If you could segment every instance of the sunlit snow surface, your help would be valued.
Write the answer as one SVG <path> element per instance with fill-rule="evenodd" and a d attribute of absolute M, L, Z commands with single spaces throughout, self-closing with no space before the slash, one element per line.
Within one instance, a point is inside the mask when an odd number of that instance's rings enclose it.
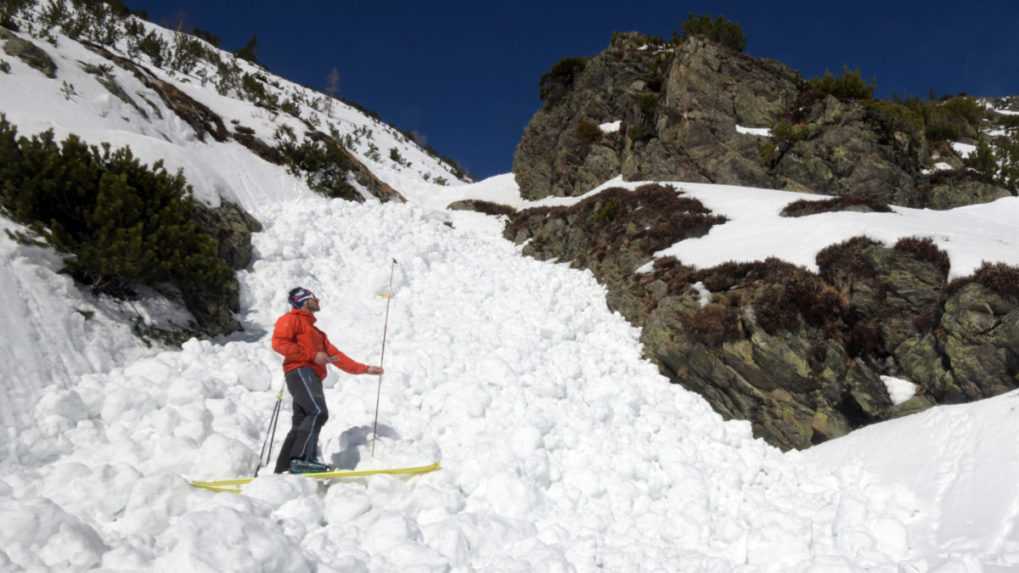
<path fill-rule="evenodd" d="M 833 471 L 807 466 L 753 438 L 744 422 L 722 422 L 700 397 L 672 385 L 641 357 L 637 330 L 605 308 L 603 288 L 587 273 L 524 258 L 500 234 L 497 220 L 471 213 L 443 214 L 410 205 L 357 205 L 312 198 L 269 205 L 255 213 L 267 226 L 255 239 L 258 259 L 251 272 L 241 273 L 246 320 L 264 333 L 258 340 L 223 344 L 199 343 L 82 378 L 67 389 L 51 389 L 33 409 L 35 424 L 21 431 L 3 463 L 0 509 L 4 522 L 0 542 L 11 568 L 74 570 L 93 566 L 182 570 L 388 570 L 767 571 L 895 570 L 895 563 L 926 571 L 952 557 L 910 536 L 938 517 L 934 508 L 905 489 L 839 462 Z M 280 381 L 279 364 L 264 334 L 285 307 L 285 290 L 298 283 L 318 292 L 324 303 L 319 323 L 343 350 L 363 361 L 377 361 L 385 306 L 383 293 L 396 258 L 377 456 L 372 460 L 364 443 L 374 412 L 376 378 L 330 374 L 327 393 L 331 417 L 323 433 L 323 450 L 336 461 L 367 467 L 442 461 L 442 471 L 411 479 L 384 477 L 320 486 L 298 477 L 260 477 L 240 496 L 192 490 L 185 478 L 222 478 L 251 473 Z M 1002 548 L 993 558 L 1012 563 L 1016 557 Z"/>

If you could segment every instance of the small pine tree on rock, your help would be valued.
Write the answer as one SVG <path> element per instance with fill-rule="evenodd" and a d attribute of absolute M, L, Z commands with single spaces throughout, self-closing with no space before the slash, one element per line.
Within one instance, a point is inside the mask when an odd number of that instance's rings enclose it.
<path fill-rule="evenodd" d="M 258 64 L 257 55 L 257 35 L 253 34 L 244 46 L 236 52 L 236 56 L 254 64 Z"/>

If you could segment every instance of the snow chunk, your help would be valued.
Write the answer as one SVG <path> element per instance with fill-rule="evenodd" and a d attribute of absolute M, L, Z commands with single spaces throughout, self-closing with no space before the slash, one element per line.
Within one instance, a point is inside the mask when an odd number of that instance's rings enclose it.
<path fill-rule="evenodd" d="M 600 130 L 604 133 L 614 133 L 619 131 L 621 127 L 621 120 L 617 120 L 612 122 L 603 123 L 599 125 Z"/>
<path fill-rule="evenodd" d="M 945 162 L 937 162 L 934 166 L 933 171 L 943 171 L 952 170 L 953 168 L 951 165 Z"/>
<path fill-rule="evenodd" d="M 889 376 L 880 376 L 887 389 L 890 397 L 894 405 L 898 405 L 912 398 L 916 393 L 917 386 L 909 381 Z"/>
<path fill-rule="evenodd" d="M 968 157 L 976 151 L 976 146 L 971 144 L 967 144 L 959 142 L 952 142 L 951 145 L 954 150 L 964 159 Z"/>
<path fill-rule="evenodd" d="M 736 129 L 738 133 L 752 135 L 756 136 L 771 137 L 771 132 L 770 128 L 754 128 L 736 125 Z"/>
<path fill-rule="evenodd" d="M 702 281 L 696 283 L 691 286 L 695 289 L 699 296 L 698 302 L 701 308 L 705 307 L 706 305 L 710 303 L 712 298 L 712 294 L 705 286 Z"/>

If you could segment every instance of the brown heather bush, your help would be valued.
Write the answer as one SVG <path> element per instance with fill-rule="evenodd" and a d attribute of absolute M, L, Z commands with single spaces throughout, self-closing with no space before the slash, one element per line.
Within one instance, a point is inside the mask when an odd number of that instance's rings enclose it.
<path fill-rule="evenodd" d="M 872 246 L 879 246 L 880 243 L 865 236 L 859 236 L 827 247 L 819 252 L 815 259 L 822 278 L 829 282 L 834 282 L 837 275 L 840 271 L 853 277 L 870 277 L 875 276 L 876 270 L 871 262 L 863 255 L 863 251 Z"/>
<path fill-rule="evenodd" d="M 1019 303 L 1019 267 L 1011 266 L 1004 263 L 990 263 L 985 261 L 973 275 L 952 281 L 948 287 L 949 292 L 954 293 L 967 284 L 975 282 L 1005 298 Z"/>
<path fill-rule="evenodd" d="M 581 119 L 576 126 L 575 133 L 578 139 L 586 145 L 590 145 L 602 139 L 603 133 L 600 127 L 592 121 L 585 119 Z"/>
<path fill-rule="evenodd" d="M 719 346 L 725 342 L 736 339 L 739 335 L 738 321 L 734 310 L 720 304 L 711 303 L 684 317 L 685 324 L 696 340 L 708 346 Z"/>
<path fill-rule="evenodd" d="M 875 212 L 892 212 L 891 208 L 885 203 L 873 198 L 849 195 L 820 201 L 812 200 L 801 200 L 790 203 L 781 211 L 780 215 L 786 217 L 798 217 L 830 212 L 842 211 L 857 206 L 864 206 Z"/>
<path fill-rule="evenodd" d="M 943 275 L 947 276 L 950 269 L 950 260 L 946 252 L 940 249 L 930 238 L 912 237 L 907 237 L 899 240 L 893 248 L 897 251 L 907 253 L 913 256 L 919 260 L 933 264 Z"/>

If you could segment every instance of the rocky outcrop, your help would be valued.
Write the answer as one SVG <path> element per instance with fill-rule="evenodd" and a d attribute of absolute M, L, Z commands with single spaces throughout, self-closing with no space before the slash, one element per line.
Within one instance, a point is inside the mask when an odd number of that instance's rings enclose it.
<path fill-rule="evenodd" d="M 862 237 L 827 248 L 818 255 L 819 274 L 775 259 L 694 270 L 669 257 L 652 261 L 652 253 L 685 238 L 703 235 L 722 219 L 670 188 L 650 184 L 636 191 L 609 189 L 572 206 L 518 211 L 506 227 L 505 236 L 524 246 L 524 254 L 589 269 L 608 288 L 608 305 L 641 328 L 644 351 L 672 381 L 700 394 L 725 418 L 750 420 L 756 435 L 783 449 L 804 448 L 845 434 L 855 428 L 924 409 L 934 404 L 987 397 L 1019 387 L 1019 293 L 1019 269 L 1000 268 L 948 286 L 948 257 L 927 239 L 904 239 L 891 248 Z M 894 405 L 881 375 L 901 377 L 918 385 L 915 397 Z"/>
<path fill-rule="evenodd" d="M 661 93 L 647 92 L 640 96 L 642 106 L 631 107 L 624 121 L 626 138 L 622 162 L 622 176 L 628 180 L 659 179 L 742 184 L 767 187 L 774 186 L 767 167 L 761 159 L 760 137 L 740 132 L 737 127 L 771 127 L 797 97 L 798 75 L 777 62 L 754 59 L 700 38 L 692 38 L 675 47 L 663 80 Z"/>
<path fill-rule="evenodd" d="M 921 188 L 921 193 L 926 196 L 924 204 L 933 209 L 949 209 L 966 205 L 990 202 L 1011 195 L 1008 191 L 989 180 L 972 173 L 956 171 L 948 171 L 932 175 Z"/>
<path fill-rule="evenodd" d="M 818 92 L 790 68 L 771 60 L 753 58 L 696 36 L 668 44 L 637 33 L 615 34 L 607 50 L 587 60 L 564 60 L 541 80 L 542 107 L 528 125 L 514 155 L 513 169 L 524 196 L 534 199 L 550 195 L 579 196 L 609 178 L 621 175 L 624 180 L 665 180 L 720 183 L 813 192 L 841 196 L 850 195 L 902 206 L 944 208 L 992 200 L 1010 193 L 962 166 L 962 161 L 948 144 L 938 161 L 956 164 L 955 176 L 932 182 L 928 174 L 934 161 L 923 129 L 918 128 L 899 104 L 838 98 Z M 619 132 L 602 133 L 598 125 L 621 120 Z M 776 128 L 771 137 L 747 128 Z"/>
<path fill-rule="evenodd" d="M 518 243 L 526 243 L 522 253 L 543 260 L 558 260 L 592 270 L 598 279 L 609 286 L 610 307 L 629 307 L 639 304 L 624 288 L 635 271 L 652 260 L 653 253 L 681 240 L 705 235 L 713 225 L 725 222 L 724 218 L 712 214 L 697 200 L 683 196 L 673 188 L 651 184 L 632 191 L 619 188 L 607 189 L 570 207 L 529 208 L 512 217 L 504 232 L 506 237 Z"/>
<path fill-rule="evenodd" d="M 524 196 L 533 199 L 551 195 L 578 196 L 619 173 L 622 161 L 623 138 L 621 133 L 603 133 L 597 126 L 619 120 L 629 113 L 630 106 L 639 105 L 643 94 L 661 92 L 662 69 L 669 62 L 670 52 L 662 46 L 652 44 L 646 36 L 633 33 L 615 34 L 608 49 L 594 58 L 564 60 L 541 79 L 541 94 L 546 105 L 532 118 L 514 155 L 513 169 Z"/>
<path fill-rule="evenodd" d="M 199 210 L 196 214 L 200 226 L 218 241 L 218 255 L 234 269 L 239 270 L 248 268 L 253 260 L 253 248 L 251 240 L 251 233 L 262 231 L 262 226 L 257 220 L 238 205 L 230 202 L 223 202 L 219 207 Z"/>
<path fill-rule="evenodd" d="M 31 67 L 39 71 L 49 78 L 56 78 L 57 66 L 47 53 L 30 41 L 21 38 L 0 26 L 0 40 L 3 44 L 3 51 L 10 56 L 18 58 Z"/>

